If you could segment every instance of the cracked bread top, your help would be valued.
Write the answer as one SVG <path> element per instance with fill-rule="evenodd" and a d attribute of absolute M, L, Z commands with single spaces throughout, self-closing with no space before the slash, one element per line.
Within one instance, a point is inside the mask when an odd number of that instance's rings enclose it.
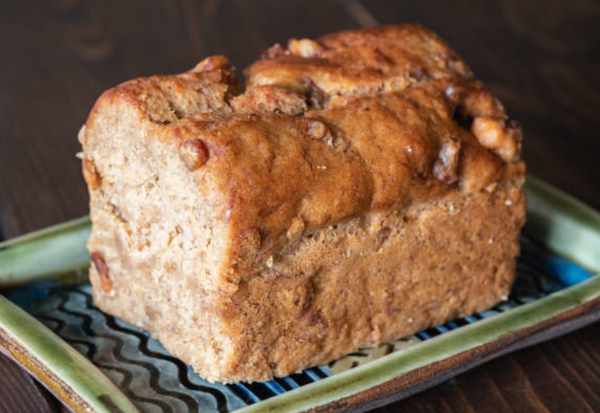
<path fill-rule="evenodd" d="M 277 44 L 263 53 L 262 59 L 247 68 L 245 92 L 235 80 L 230 62 L 221 55 L 207 58 L 186 74 L 135 79 L 109 90 L 98 99 L 81 136 L 83 143 L 93 138 L 98 113 L 117 103 L 125 105 L 138 121 L 151 125 L 151 137 L 176 147 L 182 162 L 194 177 L 196 188 L 203 195 L 230 229 L 228 265 L 225 280 L 237 284 L 253 263 L 301 235 L 373 211 L 397 210 L 454 193 L 468 193 L 488 188 L 505 179 L 521 179 L 524 175 L 524 165 L 520 158 L 521 132 L 518 123 L 508 119 L 501 104 L 484 85 L 477 81 L 463 60 L 432 32 L 418 25 L 398 25 L 331 34 L 316 40 L 291 40 L 286 47 Z M 84 159 L 84 173 L 91 191 L 102 185 L 101 171 L 95 171 L 90 159 Z"/>

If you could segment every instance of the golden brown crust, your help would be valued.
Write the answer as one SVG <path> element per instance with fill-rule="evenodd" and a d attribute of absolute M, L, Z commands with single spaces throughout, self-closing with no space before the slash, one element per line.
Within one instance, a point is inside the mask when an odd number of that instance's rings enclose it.
<path fill-rule="evenodd" d="M 519 125 L 508 118 L 502 105 L 484 85 L 476 80 L 464 61 L 431 31 L 415 25 L 400 25 L 332 34 L 316 40 L 291 40 L 287 47 L 277 45 L 263 53 L 263 59 L 246 69 L 246 89 L 243 93 L 233 76 L 232 66 L 224 56 L 209 57 L 184 74 L 136 79 L 105 92 L 97 102 L 80 136 L 85 152 L 84 172 L 98 206 L 102 197 L 111 198 L 105 215 L 124 227 L 119 236 L 130 237 L 129 213 L 119 212 L 118 195 L 108 197 L 112 182 L 121 178 L 107 170 L 131 161 L 125 159 L 97 161 L 92 153 L 101 140 L 114 139 L 103 128 L 113 120 L 125 120 L 121 134 L 142 132 L 130 149 L 135 156 L 152 152 L 154 163 L 162 163 L 158 153 L 174 158 L 165 169 L 169 174 L 184 173 L 186 184 L 165 193 L 175 199 L 182 196 L 193 207 L 193 199 L 205 199 L 211 218 L 218 223 L 220 254 L 213 259 L 219 263 L 203 274 L 203 293 L 211 294 L 210 302 L 228 301 L 237 290 L 242 300 L 249 284 L 273 264 L 274 257 L 302 241 L 333 226 L 357 222 L 366 217 L 407 211 L 444 200 L 482 196 L 482 208 L 498 185 L 512 185 L 519 192 L 526 168 L 520 158 L 521 134 Z M 507 255 L 498 250 L 494 257 L 504 260 L 507 275 L 514 261 L 515 238 L 521 225 L 524 202 L 518 201 Z M 92 236 L 91 245 L 100 247 L 118 238 L 105 223 Z M 135 265 L 121 265 L 130 259 L 125 252 L 104 255 L 107 260 L 119 261 L 120 268 L 142 271 Z M 214 317 L 244 324 L 238 311 L 223 304 L 223 313 Z M 165 218 L 151 207 L 139 233 Z M 188 229 L 163 229 L 169 244 Z M 130 185 L 133 191 L 157 187 L 153 181 Z M 251 378 L 268 377 L 270 367 L 261 365 Z M 119 286 L 117 274 L 111 268 L 111 279 Z M 177 341 L 178 334 L 160 333 Z M 486 231 L 501 230 L 499 226 L 486 227 Z M 282 375 L 286 368 L 271 369 Z M 497 299 L 499 289 L 489 293 Z M 232 370 L 230 377 L 242 377 Z M 98 300 L 106 299 L 96 290 Z M 364 344 L 365 337 L 355 339 Z"/>
<path fill-rule="evenodd" d="M 239 91 L 226 57 L 207 58 L 190 72 L 173 76 L 157 76 L 128 82 L 104 94 L 96 105 L 110 104 L 115 98 L 129 100 L 139 111 L 141 116 L 163 127 L 157 136 L 178 141 L 183 149 L 182 159 L 199 177 L 199 182 L 210 180 L 220 193 L 220 209 L 229 221 L 234 235 L 231 252 L 237 264 L 227 278 L 235 283 L 239 272 L 278 241 L 297 216 L 304 220 L 308 232 L 349 219 L 372 210 L 397 209 L 429 200 L 460 188 L 466 192 L 476 191 L 500 179 L 512 165 L 504 162 L 481 145 L 469 130 L 472 117 L 484 116 L 505 121 L 504 108 L 483 85 L 475 80 L 464 62 L 432 32 L 420 26 L 402 25 L 332 34 L 317 40 L 292 41 L 287 49 L 280 48 L 246 70 L 248 88 L 244 94 L 233 96 Z M 248 236 L 257 237 L 256 250 L 248 251 Z M 314 120 L 318 120 L 320 138 L 314 139 Z M 517 162 L 519 157 L 514 144 L 510 162 Z M 190 160 L 190 149 L 198 158 Z M 87 126 L 94 121 L 93 112 Z"/>
<path fill-rule="evenodd" d="M 363 30 L 347 31 L 328 35 L 313 41 L 306 39 L 291 41 L 287 48 L 278 47 L 276 52 L 271 49 L 262 56 L 266 57 L 245 70 L 248 87 L 267 84 L 288 87 L 301 92 L 310 92 L 310 88 L 314 87 L 323 92 L 330 98 L 337 95 L 368 95 L 382 91 L 399 90 L 424 81 L 435 79 L 472 79 L 472 74 L 463 60 L 444 42 L 434 33 L 424 27 L 413 25 L 393 25 Z"/>

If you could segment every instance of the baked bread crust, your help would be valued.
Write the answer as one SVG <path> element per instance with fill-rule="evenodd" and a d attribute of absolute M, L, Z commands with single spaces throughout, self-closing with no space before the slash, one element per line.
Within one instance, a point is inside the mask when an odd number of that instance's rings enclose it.
<path fill-rule="evenodd" d="M 246 90 L 242 93 L 226 57 L 210 57 L 185 74 L 132 80 L 107 91 L 99 98 L 79 136 L 84 149 L 84 174 L 90 190 L 93 227 L 89 247 L 95 258 L 90 273 L 96 301 L 102 309 L 146 329 L 210 381 L 266 380 L 336 358 L 361 346 L 377 344 L 491 306 L 508 293 L 513 280 L 519 233 L 525 217 L 525 201 L 521 190 L 525 168 L 520 158 L 521 133 L 518 123 L 508 119 L 500 102 L 474 77 L 464 61 L 431 31 L 412 24 L 330 34 L 317 40 L 291 40 L 287 48 L 277 45 L 266 51 L 262 59 L 246 69 Z"/>

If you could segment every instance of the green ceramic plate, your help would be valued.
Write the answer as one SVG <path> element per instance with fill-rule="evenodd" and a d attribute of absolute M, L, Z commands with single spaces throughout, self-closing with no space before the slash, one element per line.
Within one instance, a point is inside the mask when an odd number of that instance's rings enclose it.
<path fill-rule="evenodd" d="M 93 302 L 86 272 L 89 259 L 84 245 L 89 233 L 89 219 L 83 218 L 0 244 L 0 285 L 6 287 L 0 301 L 0 343 L 2 350 L 34 375 L 74 411 L 117 412 L 218 412 L 363 411 L 410 395 L 502 354 L 573 330 L 600 318 L 600 277 L 593 276 L 600 271 L 600 215 L 580 202 L 530 176 L 526 185 L 528 201 L 528 220 L 522 239 L 522 253 L 517 266 L 517 281 L 508 301 L 488 311 L 457 320 L 377 348 L 363 349 L 334 362 L 266 383 L 228 385 L 207 383 L 144 332 L 99 310 Z"/>

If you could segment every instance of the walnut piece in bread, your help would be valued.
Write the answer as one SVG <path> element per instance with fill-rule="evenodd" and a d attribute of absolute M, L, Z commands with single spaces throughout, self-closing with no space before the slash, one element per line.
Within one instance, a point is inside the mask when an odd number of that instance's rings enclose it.
<path fill-rule="evenodd" d="M 332 360 L 363 346 L 375 345 L 493 306 L 508 294 L 514 279 L 519 233 L 525 219 L 524 164 L 520 159 L 521 132 L 517 123 L 508 119 L 500 102 L 473 75 L 462 59 L 431 31 L 416 25 L 395 25 L 328 35 L 316 40 L 291 40 L 288 47 L 274 46 L 246 71 L 245 92 L 235 80 L 231 64 L 222 56 L 210 57 L 185 74 L 134 79 L 105 92 L 98 100 L 79 136 L 84 152 L 83 167 L 90 194 L 92 233 L 88 246 L 94 259 L 90 271 L 95 302 L 101 309 L 149 331 L 169 350 L 210 381 L 263 381 Z"/>

